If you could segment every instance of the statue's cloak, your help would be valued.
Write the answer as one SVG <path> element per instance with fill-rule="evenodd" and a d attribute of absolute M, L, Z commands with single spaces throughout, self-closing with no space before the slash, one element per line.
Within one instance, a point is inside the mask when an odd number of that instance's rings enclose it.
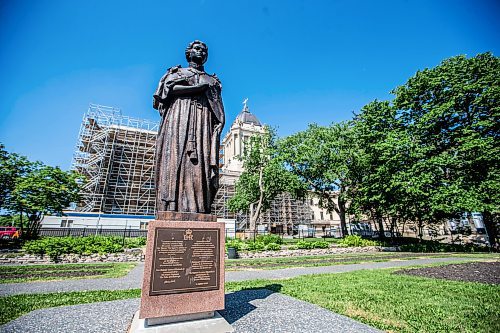
<path fill-rule="evenodd" d="M 156 145 L 156 190 L 157 196 L 156 211 L 182 211 L 187 212 L 210 213 L 210 208 L 218 188 L 219 168 L 219 145 L 221 132 L 225 121 L 224 110 L 221 95 L 221 85 L 217 77 L 193 68 L 183 68 L 177 66 L 169 69 L 160 81 L 157 89 L 153 96 L 153 107 L 158 110 L 162 118 Z M 189 95 L 173 96 L 172 89 L 175 84 L 188 85 L 195 85 L 201 82 L 208 82 L 210 87 L 202 93 Z"/>

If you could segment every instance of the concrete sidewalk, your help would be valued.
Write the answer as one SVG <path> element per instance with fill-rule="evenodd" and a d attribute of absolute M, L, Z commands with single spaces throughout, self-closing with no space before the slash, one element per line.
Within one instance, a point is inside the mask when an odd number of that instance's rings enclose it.
<path fill-rule="evenodd" d="M 381 331 L 344 316 L 332 312 L 315 305 L 265 289 L 245 290 L 226 294 L 226 310 L 221 311 L 221 315 L 235 328 L 235 333 L 263 333 L 267 332 L 280 333 L 302 332 L 309 333 L 380 333 Z M 0 327 L 1 332 L 9 333 L 20 332 L 55 333 L 92 332 L 125 333 L 131 320 L 139 305 L 139 299 L 96 303 L 36 310 L 5 325 Z"/>
<path fill-rule="evenodd" d="M 434 258 L 416 259 L 400 261 L 375 262 L 355 264 L 328 266 L 293 268 L 270 270 L 230 271 L 225 273 L 226 282 L 261 279 L 278 279 L 287 278 L 310 274 L 339 273 L 365 269 L 396 268 L 417 265 L 447 262 L 454 262 L 466 260 L 482 260 L 474 258 L 451 257 L 449 258 Z M 144 265 L 139 263 L 127 276 L 119 278 L 99 279 L 86 279 L 55 281 L 24 283 L 0 284 L 0 296 L 4 296 L 18 294 L 59 292 L 93 290 L 118 290 L 138 288 L 142 288 L 142 281 Z"/>

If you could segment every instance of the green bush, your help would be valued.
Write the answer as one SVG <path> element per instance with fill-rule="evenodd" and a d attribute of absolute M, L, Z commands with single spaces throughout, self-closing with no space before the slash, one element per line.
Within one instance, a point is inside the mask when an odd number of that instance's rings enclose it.
<path fill-rule="evenodd" d="M 413 243 L 400 245 L 400 251 L 407 252 L 433 253 L 436 252 L 487 252 L 489 251 L 488 247 L 484 246 L 480 246 L 472 244 L 453 244 L 441 243 L 437 241 L 423 241 L 419 243 Z"/>
<path fill-rule="evenodd" d="M 308 241 L 300 240 L 302 241 L 298 241 L 296 245 L 298 249 L 308 249 L 323 248 L 327 248 L 329 247 L 329 243 L 325 241 L 319 240 L 321 241 Z"/>
<path fill-rule="evenodd" d="M 146 237 L 137 237 L 133 238 L 126 238 L 125 241 L 125 248 L 140 248 L 145 246 L 146 244 Z"/>
<path fill-rule="evenodd" d="M 52 260 L 56 261 L 59 256 L 63 254 L 82 254 L 86 255 L 94 253 L 104 254 L 105 253 L 114 253 L 123 251 L 123 238 L 119 237 L 97 236 L 91 236 L 87 237 L 45 237 L 37 240 L 27 241 L 22 248 L 29 254 L 42 255 L 48 255 Z"/>
<path fill-rule="evenodd" d="M 265 246 L 265 250 L 272 251 L 277 251 L 281 249 L 281 245 L 274 243 L 269 243 Z"/>
<path fill-rule="evenodd" d="M 289 250 L 297 250 L 298 248 L 298 246 L 296 245 L 291 245 L 286 248 Z"/>
<path fill-rule="evenodd" d="M 227 239 L 226 242 L 226 248 L 234 248 L 238 251 L 242 250 L 242 246 L 244 243 L 239 239 Z"/>
<path fill-rule="evenodd" d="M 250 251 L 261 251 L 265 250 L 265 244 L 261 242 L 255 241 L 251 241 L 247 243 L 248 249 Z"/>
<path fill-rule="evenodd" d="M 266 245 L 272 243 L 278 244 L 282 244 L 283 242 L 282 238 L 280 236 L 271 234 L 266 234 L 268 235 L 258 235 L 255 240 L 263 243 Z"/>
<path fill-rule="evenodd" d="M 297 248 L 300 249 L 313 249 L 314 247 L 313 242 L 309 242 L 302 240 L 296 243 Z"/>
<path fill-rule="evenodd" d="M 313 241 L 314 247 L 315 248 L 329 248 L 329 242 L 323 241 L 315 241 L 314 243 Z"/>
<path fill-rule="evenodd" d="M 349 235 L 342 239 L 339 243 L 339 245 L 343 247 L 359 247 L 376 246 L 379 244 L 375 241 L 364 239 L 358 235 Z"/>

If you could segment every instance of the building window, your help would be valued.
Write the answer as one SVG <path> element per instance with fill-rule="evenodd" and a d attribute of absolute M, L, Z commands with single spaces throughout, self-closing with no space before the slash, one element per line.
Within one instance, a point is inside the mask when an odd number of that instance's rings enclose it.
<path fill-rule="evenodd" d="M 313 205 L 314 203 L 313 199 L 311 197 L 310 201 L 310 205 Z"/>
<path fill-rule="evenodd" d="M 73 224 L 73 220 L 69 220 L 63 219 L 62 221 L 61 219 L 61 224 L 60 226 L 64 228 L 71 228 Z"/>
<path fill-rule="evenodd" d="M 311 218 L 313 220 L 315 220 L 315 216 L 314 213 L 312 213 Z"/>
<path fill-rule="evenodd" d="M 333 214 L 330 212 L 329 214 L 330 220 L 333 220 Z"/>
<path fill-rule="evenodd" d="M 140 230 L 147 230 L 148 223 L 147 221 L 143 222 L 145 221 L 141 221 L 140 224 Z"/>
<path fill-rule="evenodd" d="M 322 211 L 320 213 L 320 220 L 324 220 L 324 215 Z"/>

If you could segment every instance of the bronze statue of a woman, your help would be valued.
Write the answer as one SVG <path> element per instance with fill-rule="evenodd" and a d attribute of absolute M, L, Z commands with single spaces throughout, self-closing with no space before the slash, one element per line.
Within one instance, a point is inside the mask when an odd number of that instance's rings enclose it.
<path fill-rule="evenodd" d="M 225 120 L 224 110 L 221 95 L 221 84 L 217 77 L 206 73 L 203 66 L 208 56 L 208 49 L 205 43 L 195 40 L 187 48 L 185 52 L 189 67 L 176 66 L 168 69 L 167 73 L 161 78 L 157 89 L 153 96 L 153 107 L 158 110 L 162 119 L 156 145 L 156 211 L 165 211 L 210 213 L 213 200 L 218 189 L 219 167 L 219 146 L 220 136 Z"/>

